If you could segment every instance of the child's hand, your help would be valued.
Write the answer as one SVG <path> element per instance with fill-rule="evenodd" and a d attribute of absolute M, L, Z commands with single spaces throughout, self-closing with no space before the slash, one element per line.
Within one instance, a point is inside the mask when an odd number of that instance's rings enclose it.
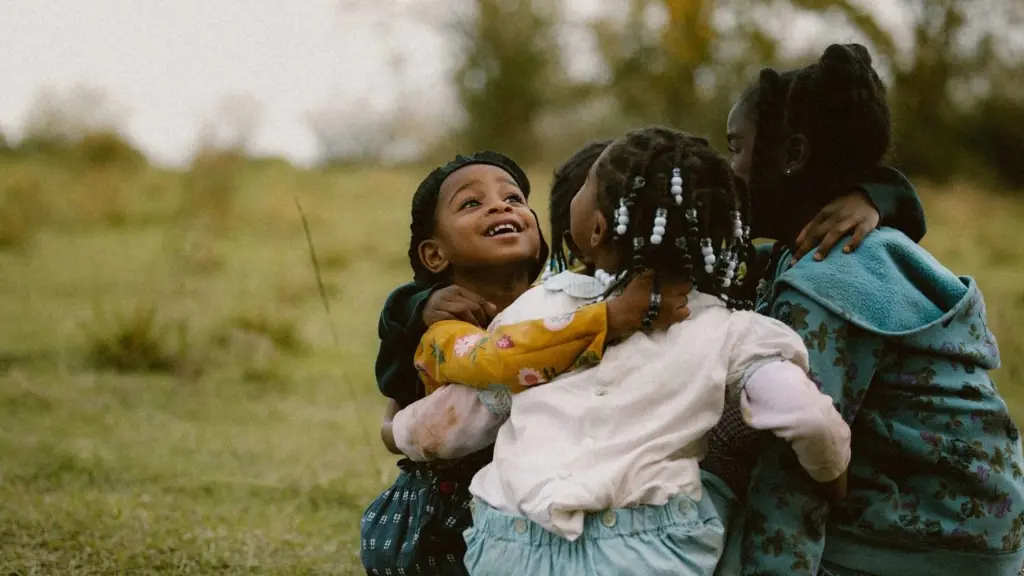
<path fill-rule="evenodd" d="M 608 340 L 612 341 L 624 338 L 639 330 L 650 306 L 650 299 L 653 283 L 653 274 L 648 272 L 631 280 L 621 295 L 607 302 Z M 662 330 L 689 317 L 690 313 L 687 307 L 689 293 L 692 289 L 692 284 L 681 282 L 674 282 L 661 285 L 661 303 L 659 313 L 652 326 L 653 330 Z"/>
<path fill-rule="evenodd" d="M 880 221 L 880 214 L 863 190 L 835 199 L 821 210 L 811 222 L 807 224 L 796 239 L 797 248 L 793 264 L 818 246 L 815 261 L 823 260 L 839 240 L 852 232 L 853 236 L 844 248 L 844 253 L 849 253 L 855 250 L 867 235 L 876 229 Z"/>
<path fill-rule="evenodd" d="M 848 490 L 847 480 L 849 475 L 845 470 L 839 477 L 832 481 L 823 484 L 822 487 L 825 496 L 830 502 L 834 504 L 839 502 L 846 498 Z"/>
<path fill-rule="evenodd" d="M 394 417 L 400 409 L 396 401 L 389 398 L 385 410 L 385 414 L 382 422 L 380 431 L 381 439 L 388 451 L 396 455 L 403 455 L 397 447 L 394 439 L 392 426 Z"/>
<path fill-rule="evenodd" d="M 446 320 L 459 320 L 475 325 L 480 328 L 486 328 L 496 312 L 496 307 L 473 292 L 453 285 L 435 291 L 428 300 L 423 310 L 422 319 L 424 323 L 428 327 L 438 322 Z"/>

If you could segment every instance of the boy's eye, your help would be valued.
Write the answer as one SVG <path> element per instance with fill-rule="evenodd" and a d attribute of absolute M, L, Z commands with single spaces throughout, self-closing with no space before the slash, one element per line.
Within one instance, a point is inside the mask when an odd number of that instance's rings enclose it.
<path fill-rule="evenodd" d="M 510 194 L 505 200 L 510 203 L 520 204 L 524 203 L 523 198 L 518 194 Z"/>
<path fill-rule="evenodd" d="M 480 205 L 479 201 L 475 199 L 467 199 L 461 203 L 459 208 L 460 210 L 475 207 Z"/>

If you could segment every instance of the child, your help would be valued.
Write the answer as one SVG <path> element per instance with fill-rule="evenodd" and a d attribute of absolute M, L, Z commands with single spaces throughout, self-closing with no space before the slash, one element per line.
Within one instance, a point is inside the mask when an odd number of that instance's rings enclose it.
<path fill-rule="evenodd" d="M 584 183 L 590 168 L 607 146 L 611 144 L 611 139 L 590 142 L 574 154 L 554 172 L 549 200 L 549 217 L 552 239 L 551 258 L 544 274 L 544 280 L 568 269 L 579 271 L 581 267 L 569 238 L 569 210 L 571 202 Z M 562 246 L 568 244 L 568 255 Z"/>
<path fill-rule="evenodd" d="M 531 363 L 524 353 L 572 326 L 578 307 L 604 298 L 641 271 L 654 270 L 656 280 L 682 279 L 694 282 L 701 292 L 690 296 L 694 317 L 662 334 L 636 335 L 608 351 L 600 367 L 586 368 L 515 397 L 510 418 L 498 431 L 494 461 L 475 476 L 470 489 L 477 501 L 473 528 L 467 531 L 467 566 L 472 574 L 570 574 L 603 572 L 619 574 L 712 574 L 724 544 L 723 521 L 711 500 L 729 490 L 711 477 L 705 496 L 698 467 L 707 433 L 720 417 L 727 392 L 733 402 L 743 403 L 746 422 L 791 440 L 802 465 L 815 479 L 828 483 L 843 474 L 848 457 L 848 427 L 800 368 L 807 354 L 800 339 L 783 325 L 747 312 L 731 312 L 751 304 L 730 299 L 740 288 L 736 272 L 751 250 L 740 216 L 745 202 L 726 163 L 701 140 L 674 131 L 655 128 L 633 132 L 609 147 L 591 169 L 586 184 L 572 202 L 571 236 L 585 263 L 595 269 L 594 278 L 567 272 L 528 292 L 500 315 L 497 324 L 547 317 L 534 338 L 523 337 L 485 355 L 462 343 L 475 337 L 463 322 L 443 322 L 429 328 L 416 359 L 428 382 L 457 382 L 495 389 L 494 382 L 514 386 L 492 363 L 523 365 L 518 380 L 546 380 L 553 372 Z M 464 430 L 480 427 L 454 413 L 445 432 L 432 439 L 438 445 L 465 442 Z M 396 441 L 401 427 L 441 429 L 444 416 L 428 410 L 407 423 L 395 415 Z M 658 313 L 657 290 L 648 315 Z"/>
<path fill-rule="evenodd" d="M 760 233 L 778 240 L 757 308 L 787 323 L 809 343 L 811 369 L 824 392 L 830 395 L 853 429 L 853 457 L 850 467 L 850 496 L 837 507 L 822 500 L 802 476 L 794 472 L 785 446 L 765 446 L 751 482 L 744 533 L 743 574 L 822 574 L 875 576 L 976 574 L 1016 576 L 1024 559 L 1024 464 L 1018 430 L 987 372 L 999 366 L 999 349 L 986 325 L 984 301 L 974 280 L 954 275 L 904 234 L 888 228 L 871 234 L 853 255 L 816 264 L 806 257 L 793 264 L 792 256 L 799 232 L 819 208 L 858 180 L 886 178 L 909 191 L 913 187 L 898 173 L 882 165 L 892 135 L 886 93 L 864 46 L 832 44 L 812 66 L 781 73 L 767 68 L 730 114 L 728 128 L 736 171 L 748 177 Z"/>
<path fill-rule="evenodd" d="M 535 214 L 525 205 L 530 185 L 517 165 L 500 154 L 484 152 L 462 157 L 431 173 L 414 194 L 409 255 L 416 282 L 428 286 L 442 281 L 484 294 L 500 308 L 526 291 L 547 255 Z M 442 464 L 415 464 L 407 459 L 398 463 L 403 470 L 395 484 L 368 507 L 361 522 L 361 559 L 369 573 L 418 573 L 461 574 L 464 545 L 461 534 L 469 523 L 467 480 L 489 457 L 488 442 Z M 650 289 L 641 282 L 628 287 L 626 299 L 583 309 L 564 338 L 553 338 L 549 344 L 573 362 L 601 357 L 605 337 L 620 338 L 639 328 L 646 312 Z M 676 290 L 660 321 L 670 323 L 685 316 L 685 290 Z M 387 426 L 382 432 L 385 443 L 397 452 Z M 398 398 L 392 398 L 389 410 L 399 408 Z M 556 365 L 554 369 L 565 370 L 570 366 Z"/>

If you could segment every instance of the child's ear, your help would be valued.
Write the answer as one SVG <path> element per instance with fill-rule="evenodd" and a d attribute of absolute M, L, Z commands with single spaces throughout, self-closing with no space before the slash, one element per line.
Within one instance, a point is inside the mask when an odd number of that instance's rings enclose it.
<path fill-rule="evenodd" d="M 785 169 L 785 174 L 790 174 L 802 170 L 809 161 L 811 153 L 811 148 L 809 140 L 802 134 L 795 134 L 789 138 L 786 144 Z"/>
<path fill-rule="evenodd" d="M 418 248 L 418 255 L 423 265 L 431 272 L 435 274 L 439 274 L 445 271 L 449 267 L 450 262 L 445 253 L 444 245 L 432 239 L 422 241 Z"/>
<path fill-rule="evenodd" d="M 597 211 L 590 240 L 591 248 L 595 248 L 601 245 L 604 241 L 609 229 L 607 220 L 601 211 Z"/>

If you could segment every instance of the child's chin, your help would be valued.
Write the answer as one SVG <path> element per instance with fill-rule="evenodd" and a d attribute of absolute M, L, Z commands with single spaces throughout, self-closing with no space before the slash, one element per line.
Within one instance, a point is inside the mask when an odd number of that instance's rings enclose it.
<path fill-rule="evenodd" d="M 511 250 L 506 252 L 493 254 L 493 258 L 489 258 L 490 265 L 497 267 L 520 267 L 528 268 L 536 266 L 539 259 L 537 251 L 527 251 L 523 250 L 513 251 Z"/>

